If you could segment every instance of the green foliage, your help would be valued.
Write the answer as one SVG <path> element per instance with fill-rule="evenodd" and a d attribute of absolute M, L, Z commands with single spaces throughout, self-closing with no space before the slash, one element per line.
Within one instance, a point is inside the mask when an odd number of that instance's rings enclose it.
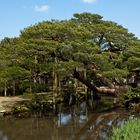
<path fill-rule="evenodd" d="M 124 95 L 124 100 L 127 100 L 125 101 L 129 100 L 133 100 L 135 98 L 139 99 L 138 98 L 140 99 L 140 88 L 132 88 L 132 90 L 125 94 Z"/>
<path fill-rule="evenodd" d="M 131 120 L 126 123 L 126 124 L 119 128 L 115 128 L 113 131 L 113 135 L 111 136 L 110 140 L 139 140 L 140 138 L 140 119 L 136 119 L 138 120 Z"/>
<path fill-rule="evenodd" d="M 140 66 L 140 61 L 139 57 L 140 51 L 140 40 L 137 39 L 134 34 L 128 32 L 128 30 L 122 26 L 114 22 L 110 21 L 105 21 L 102 16 L 96 14 L 86 13 L 82 13 L 80 14 L 76 13 L 72 19 L 66 20 L 58 20 L 44 21 L 34 25 L 26 28 L 22 30 L 20 36 L 17 38 L 7 38 L 3 39 L 0 43 L 0 83 L 2 87 L 1 92 L 3 93 L 5 88 L 10 89 L 15 88 L 16 90 L 24 92 L 29 88 L 34 92 L 40 92 L 48 90 L 48 86 L 52 86 L 53 82 L 53 76 L 54 72 L 59 78 L 60 84 L 63 79 L 69 75 L 73 75 L 74 70 L 78 67 L 86 68 L 88 80 L 93 80 L 98 81 L 96 74 L 98 73 L 108 78 L 112 83 L 115 78 L 118 83 L 123 83 L 123 80 L 127 78 L 130 70 L 136 68 Z M 93 64 L 97 67 L 92 68 L 91 64 Z M 14 88 L 13 81 L 16 83 Z"/>
<path fill-rule="evenodd" d="M 125 107 L 133 109 L 131 111 L 135 112 L 139 112 L 140 110 L 139 108 L 140 104 L 139 105 L 140 101 L 140 88 L 132 88 L 132 90 L 125 94 L 124 95 L 122 98 L 122 102 L 124 103 Z"/>
<path fill-rule="evenodd" d="M 111 77 L 117 77 L 118 79 L 122 79 L 127 77 L 128 73 L 127 69 L 122 70 L 124 69 L 119 69 L 115 68 L 117 69 L 113 69 L 109 71 L 105 71 L 103 74 L 107 77 L 113 78 Z"/>
<path fill-rule="evenodd" d="M 34 93 L 47 92 L 49 90 L 49 86 L 47 84 L 43 84 L 35 83 L 37 84 L 32 84 L 32 93 Z M 30 93 L 29 89 L 28 89 L 24 92 L 26 92 Z"/>
<path fill-rule="evenodd" d="M 42 114 L 46 113 L 46 111 L 50 110 L 52 106 L 53 105 L 49 103 L 48 100 L 47 96 L 40 95 L 36 95 L 36 93 L 32 98 L 31 102 L 25 106 L 32 112 L 35 113 L 44 113 Z"/>

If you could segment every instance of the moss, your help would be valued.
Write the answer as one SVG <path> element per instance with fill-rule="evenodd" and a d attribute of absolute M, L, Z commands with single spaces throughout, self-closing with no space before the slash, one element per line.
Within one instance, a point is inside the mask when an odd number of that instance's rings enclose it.
<path fill-rule="evenodd" d="M 110 140 L 140 140 L 140 119 L 136 119 L 138 120 L 131 120 L 126 123 L 126 124 L 119 128 L 115 128 L 113 131 L 113 135 L 111 136 Z"/>

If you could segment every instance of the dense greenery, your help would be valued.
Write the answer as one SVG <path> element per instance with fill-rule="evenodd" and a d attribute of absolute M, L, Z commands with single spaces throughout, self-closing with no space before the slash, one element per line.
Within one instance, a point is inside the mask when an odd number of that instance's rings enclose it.
<path fill-rule="evenodd" d="M 136 120 L 132 120 L 128 122 L 126 122 L 128 123 L 124 125 L 120 128 L 116 128 L 113 130 L 113 134 L 111 138 L 109 139 L 114 140 L 139 140 L 140 138 L 140 119 Z"/>
<path fill-rule="evenodd" d="M 126 108 L 131 108 L 131 112 L 132 111 L 139 113 L 140 113 L 140 88 L 132 88 L 131 90 L 123 95 L 121 99 L 123 103 Z"/>
<path fill-rule="evenodd" d="M 135 99 L 135 98 L 140 100 L 140 88 L 132 88 L 131 91 L 130 91 L 125 94 L 124 93 L 124 98 L 126 101 L 129 100 L 127 101 L 131 100 Z"/>
<path fill-rule="evenodd" d="M 58 93 L 66 90 L 64 88 L 71 89 L 67 87 L 70 86 L 75 92 L 75 79 L 79 80 L 89 88 L 97 92 L 111 92 L 120 93 L 120 86 L 128 85 L 131 81 L 131 70 L 138 68 L 140 65 L 140 41 L 136 38 L 134 34 L 128 32 L 128 30 L 122 26 L 116 23 L 111 21 L 107 21 L 103 20 L 102 16 L 96 14 L 84 13 L 78 14 L 77 12 L 74 17 L 68 20 L 64 20 L 58 21 L 59 20 L 44 21 L 37 24 L 33 26 L 28 27 L 21 31 L 20 37 L 14 38 L 5 38 L 1 41 L 0 46 L 0 91 L 1 95 L 16 95 L 24 93 L 42 92 L 51 91 Z M 105 90 L 101 89 L 100 91 L 100 87 L 104 87 Z M 90 84 L 92 80 L 94 84 Z M 137 81 L 133 81 L 133 83 Z"/>

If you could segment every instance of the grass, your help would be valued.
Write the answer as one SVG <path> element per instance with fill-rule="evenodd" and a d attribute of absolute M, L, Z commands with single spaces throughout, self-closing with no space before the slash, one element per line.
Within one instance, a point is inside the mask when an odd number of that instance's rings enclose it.
<path fill-rule="evenodd" d="M 119 128 L 115 128 L 113 131 L 113 135 L 111 136 L 110 140 L 140 140 L 140 119 L 136 119 L 138 120 L 131 120 L 126 123 L 126 124 Z"/>

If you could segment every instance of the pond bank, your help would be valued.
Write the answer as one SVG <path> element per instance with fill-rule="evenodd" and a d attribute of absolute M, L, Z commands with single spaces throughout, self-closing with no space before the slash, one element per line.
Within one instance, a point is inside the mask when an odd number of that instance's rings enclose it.
<path fill-rule="evenodd" d="M 55 114 L 59 112 L 59 110 L 60 106 L 64 106 L 64 108 L 69 108 L 74 106 L 75 105 L 82 104 L 82 102 L 85 102 L 88 109 L 92 111 L 95 110 L 97 111 L 95 112 L 102 112 L 115 109 L 116 108 L 124 107 L 124 99 L 122 102 L 119 98 L 115 98 L 109 96 L 102 96 L 101 100 L 93 100 L 92 98 L 87 100 L 77 100 L 74 104 L 70 105 L 68 100 L 65 101 L 62 96 L 60 96 L 56 97 L 55 102 L 54 104 L 53 99 L 53 94 L 51 93 L 44 93 L 46 92 L 42 93 L 32 94 L 22 96 L 8 97 L 0 97 L 0 117 L 7 115 L 14 115 L 17 117 L 31 117 L 33 113 L 34 114 L 42 116 L 48 115 L 50 113 L 48 112 L 53 112 Z M 140 103 L 138 104 L 132 103 L 131 106 L 128 106 L 130 110 L 130 111 L 140 113 Z M 84 96 L 83 94 L 79 96 Z M 114 98 L 115 100 L 115 102 L 114 103 Z"/>
<path fill-rule="evenodd" d="M 13 108 L 15 105 L 24 101 L 28 101 L 30 99 L 26 99 L 21 96 L 16 96 L 14 97 L 0 97 L 0 114 L 11 112 Z"/>

